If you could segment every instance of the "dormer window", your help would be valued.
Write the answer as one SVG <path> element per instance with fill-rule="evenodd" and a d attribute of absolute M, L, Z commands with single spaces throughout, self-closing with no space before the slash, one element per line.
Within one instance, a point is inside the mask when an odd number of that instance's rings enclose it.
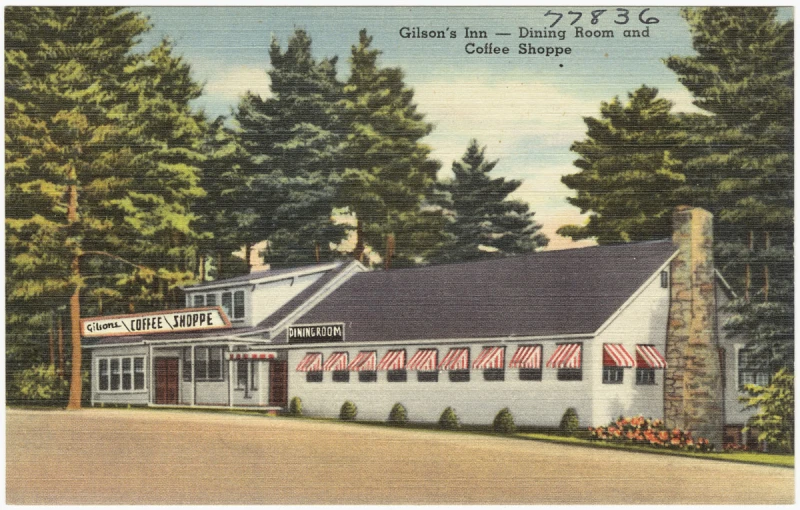
<path fill-rule="evenodd" d="M 196 307 L 200 307 L 204 306 L 204 296 L 201 294 L 195 294 L 193 298 L 193 306 Z"/>
<path fill-rule="evenodd" d="M 245 308 L 244 291 L 238 291 L 234 292 L 223 292 L 221 296 L 221 306 L 226 315 L 232 320 L 244 319 L 245 315 Z"/>

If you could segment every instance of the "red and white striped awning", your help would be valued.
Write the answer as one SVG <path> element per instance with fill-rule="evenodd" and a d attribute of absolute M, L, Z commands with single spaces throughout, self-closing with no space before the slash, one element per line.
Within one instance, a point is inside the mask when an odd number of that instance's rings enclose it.
<path fill-rule="evenodd" d="M 347 368 L 350 371 L 376 371 L 377 360 L 376 351 L 360 351 L 356 358 L 351 362 Z"/>
<path fill-rule="evenodd" d="M 328 358 L 325 362 L 323 366 L 323 371 L 340 371 L 347 370 L 348 362 L 348 352 L 333 352 Z"/>
<path fill-rule="evenodd" d="M 438 353 L 438 349 L 419 349 L 411 358 L 408 362 L 406 369 L 410 371 L 434 371 L 437 369 Z"/>
<path fill-rule="evenodd" d="M 557 345 L 555 352 L 548 361 L 546 365 L 547 368 L 555 368 L 559 369 L 564 368 L 581 368 L 581 343 L 575 343 L 573 344 L 563 344 Z"/>
<path fill-rule="evenodd" d="M 394 370 L 402 370 L 406 368 L 406 352 L 403 348 L 398 350 L 390 350 L 385 354 L 378 365 L 377 370 L 381 371 Z"/>
<path fill-rule="evenodd" d="M 639 368 L 643 368 L 662 369 L 667 367 L 667 363 L 663 355 L 652 345 L 644 345 L 640 344 L 636 346 L 637 361 L 636 366 Z"/>
<path fill-rule="evenodd" d="M 296 367 L 296 371 L 302 372 L 321 371 L 322 369 L 322 353 L 308 353 L 300 362 Z"/>
<path fill-rule="evenodd" d="M 437 368 L 440 370 L 465 370 L 469 369 L 469 348 L 451 348 Z"/>
<path fill-rule="evenodd" d="M 633 358 L 623 345 L 619 344 L 603 344 L 603 366 L 609 367 L 607 366 L 630 368 L 634 366 L 635 362 Z"/>
<path fill-rule="evenodd" d="M 247 351 L 241 352 L 235 351 L 237 352 L 231 352 L 227 355 L 229 360 L 238 360 L 242 359 L 263 360 L 277 359 L 277 352 Z"/>
<path fill-rule="evenodd" d="M 474 361 L 472 367 L 474 369 L 482 370 L 489 369 L 503 369 L 505 365 L 504 359 L 505 347 L 501 346 L 492 346 L 490 347 L 484 347 Z"/>
<path fill-rule="evenodd" d="M 542 348 L 541 345 L 524 345 L 519 347 L 509 363 L 509 368 L 530 369 L 541 369 Z"/>

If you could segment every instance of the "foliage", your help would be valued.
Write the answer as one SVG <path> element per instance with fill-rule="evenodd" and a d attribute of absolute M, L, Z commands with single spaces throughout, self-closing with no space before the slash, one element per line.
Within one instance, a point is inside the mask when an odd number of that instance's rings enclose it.
<path fill-rule="evenodd" d="M 9 390 L 11 399 L 15 399 L 35 401 L 43 400 L 60 401 L 65 401 L 69 387 L 68 381 L 57 376 L 55 365 L 39 364 L 22 371 L 14 376 L 13 383 L 13 388 Z"/>
<path fill-rule="evenodd" d="M 560 422 L 559 426 L 559 430 L 563 433 L 568 435 L 577 432 L 579 426 L 579 422 L 577 412 L 574 408 L 568 408 L 564 413 Z"/>
<path fill-rule="evenodd" d="M 357 413 L 357 406 L 353 402 L 349 401 L 345 401 L 341 407 L 340 412 L 340 419 L 344 421 L 352 421 L 356 419 Z"/>
<path fill-rule="evenodd" d="M 531 252 L 547 244 L 547 238 L 539 232 L 542 226 L 533 221 L 534 213 L 530 212 L 527 204 L 518 200 L 510 200 L 508 196 L 520 187 L 521 181 L 490 177 L 489 173 L 495 168 L 497 161 L 486 161 L 485 156 L 485 147 L 480 147 L 477 140 L 473 139 L 461 160 L 453 162 L 452 168 L 454 175 L 453 179 L 437 183 L 436 188 L 438 196 L 437 202 L 449 219 L 444 229 L 449 239 L 443 246 L 437 260 L 453 262 Z"/>
<path fill-rule="evenodd" d="M 781 369 L 774 376 L 770 385 L 766 387 L 752 384 L 744 385 L 749 397 L 741 397 L 742 401 L 746 403 L 745 409 L 758 409 L 757 414 L 751 418 L 745 430 L 752 428 L 757 428 L 759 432 L 758 441 L 765 441 L 770 445 L 775 448 L 793 453 L 794 429 L 794 375 L 785 369 Z"/>
<path fill-rule="evenodd" d="M 794 265 L 793 261 L 794 229 L 794 84 L 793 21 L 778 22 L 776 8 L 731 7 L 683 8 L 682 15 L 688 21 L 696 54 L 691 56 L 672 56 L 665 61 L 695 98 L 695 105 L 711 114 L 695 127 L 693 141 L 697 154 L 686 162 L 687 183 L 694 188 L 702 188 L 696 203 L 715 214 L 715 262 L 740 297 L 732 305 L 733 318 L 725 329 L 750 340 L 748 347 L 761 352 L 769 364 L 792 367 L 794 354 Z"/>
<path fill-rule="evenodd" d="M 589 428 L 592 439 L 607 442 L 618 442 L 672 449 L 676 449 L 700 452 L 713 452 L 714 446 L 710 444 L 707 439 L 701 438 L 693 439 L 690 432 L 686 432 L 679 429 L 667 430 L 662 420 L 656 419 L 646 419 L 641 415 L 630 418 L 622 417 L 605 427 Z"/>
<path fill-rule="evenodd" d="M 398 68 L 380 68 L 376 62 L 381 52 L 371 48 L 372 39 L 365 30 L 361 30 L 358 44 L 352 47 L 350 76 L 344 88 L 341 114 L 346 126 L 347 135 L 343 148 L 344 168 L 337 203 L 357 218 L 355 258 L 361 259 L 366 243 L 375 249 L 383 248 L 388 237 L 395 235 L 395 260 L 413 263 L 432 247 L 430 243 L 442 229 L 436 222 L 418 222 L 422 204 L 432 189 L 440 163 L 429 158 L 430 148 L 420 141 L 432 131 L 432 125 L 426 122 L 413 101 L 413 91 L 404 84 L 402 71 Z M 402 243 L 396 234 L 409 224 L 415 224 L 416 236 L 408 236 Z M 428 228 L 426 236 L 419 230 L 424 227 Z"/>
<path fill-rule="evenodd" d="M 586 140 L 573 143 L 570 149 L 581 156 L 573 163 L 581 170 L 577 174 L 565 175 L 561 179 L 564 184 L 578 192 L 576 197 L 567 198 L 569 203 L 580 208 L 581 213 L 591 212 L 586 225 L 570 225 L 561 227 L 557 233 L 577 239 L 594 238 L 601 244 L 660 239 L 670 237 L 672 212 L 675 206 L 685 202 L 684 177 L 676 152 L 683 134 L 679 117 L 671 113 L 672 102 L 657 97 L 658 89 L 643 86 L 629 95 L 629 101 L 623 105 L 618 98 L 601 104 L 601 118 L 584 117 L 588 129 Z"/>
<path fill-rule="evenodd" d="M 392 408 L 389 415 L 388 421 L 395 425 L 403 425 L 407 423 L 407 412 L 404 406 L 400 403 L 396 403 Z"/>
<path fill-rule="evenodd" d="M 494 419 L 493 426 L 494 431 L 503 434 L 512 434 L 517 430 L 514 421 L 513 416 L 508 408 L 504 408 L 499 411 Z"/>
<path fill-rule="evenodd" d="M 454 409 L 448 406 L 442 413 L 438 421 L 439 428 L 446 430 L 455 430 L 460 428 L 459 421 Z"/>
<path fill-rule="evenodd" d="M 302 401 L 299 397 L 295 396 L 290 400 L 289 407 L 289 415 L 297 417 L 302 416 L 303 413 L 302 408 Z"/>

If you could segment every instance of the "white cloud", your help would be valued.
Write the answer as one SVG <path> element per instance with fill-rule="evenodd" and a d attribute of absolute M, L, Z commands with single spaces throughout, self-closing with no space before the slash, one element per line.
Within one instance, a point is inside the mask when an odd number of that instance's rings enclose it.
<path fill-rule="evenodd" d="M 245 66 L 238 66 L 230 69 L 220 69 L 210 74 L 204 88 L 204 94 L 219 102 L 227 102 L 231 104 L 236 104 L 237 100 L 248 91 L 252 92 L 265 99 L 271 95 L 270 80 L 265 69 Z"/>

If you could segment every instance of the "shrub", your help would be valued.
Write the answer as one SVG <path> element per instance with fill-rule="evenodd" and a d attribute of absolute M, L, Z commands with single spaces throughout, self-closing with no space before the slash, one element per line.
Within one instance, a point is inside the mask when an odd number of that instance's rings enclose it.
<path fill-rule="evenodd" d="M 559 427 L 560 431 L 565 434 L 572 435 L 578 430 L 579 426 L 579 422 L 577 413 L 574 408 L 568 408 L 563 415 Z"/>
<path fill-rule="evenodd" d="M 514 421 L 513 416 L 508 408 L 504 408 L 498 412 L 493 423 L 493 428 L 495 432 L 505 434 L 512 434 L 517 430 Z"/>
<path fill-rule="evenodd" d="M 606 427 L 589 428 L 592 440 L 601 440 L 607 442 L 613 442 L 626 443 L 670 449 L 682 449 L 690 451 L 703 452 L 713 451 L 714 447 L 705 438 L 699 437 L 694 440 L 690 432 L 686 432 L 676 428 L 668 430 L 662 420 L 656 419 L 646 419 L 642 416 L 636 416 L 631 418 L 621 417 Z"/>
<path fill-rule="evenodd" d="M 296 396 L 291 399 L 289 406 L 289 415 L 297 417 L 302 416 L 302 400 Z"/>
<path fill-rule="evenodd" d="M 340 413 L 340 419 L 346 421 L 351 421 L 355 419 L 357 415 L 357 406 L 353 402 L 349 401 L 345 401 L 341 408 Z"/>
<path fill-rule="evenodd" d="M 65 402 L 67 398 L 69 387 L 68 380 L 57 377 L 55 366 L 51 365 L 39 364 L 25 370 L 15 375 L 14 380 L 16 393 L 21 400 L 40 401 Z"/>
<path fill-rule="evenodd" d="M 398 425 L 404 425 L 407 421 L 407 412 L 404 406 L 400 403 L 396 403 L 391 409 L 388 421 L 393 424 Z"/>
<path fill-rule="evenodd" d="M 748 430 L 752 427 L 759 430 L 758 440 L 767 442 L 774 450 L 793 452 L 794 446 L 794 376 L 783 367 L 774 376 L 770 385 L 764 386 L 749 384 L 745 385 L 745 389 L 750 396 L 739 399 L 746 404 L 745 409 L 758 409 L 758 413 L 750 419 L 744 430 Z"/>
<path fill-rule="evenodd" d="M 440 428 L 446 430 L 454 430 L 459 428 L 459 424 L 457 415 L 452 407 L 447 407 L 442 413 L 439 419 L 438 423 Z"/>

